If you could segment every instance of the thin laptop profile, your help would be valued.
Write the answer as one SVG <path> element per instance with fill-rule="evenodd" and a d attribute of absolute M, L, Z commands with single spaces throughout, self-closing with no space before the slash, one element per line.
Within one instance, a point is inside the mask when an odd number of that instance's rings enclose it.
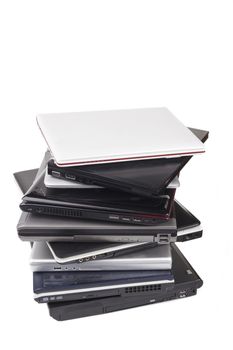
<path fill-rule="evenodd" d="M 171 289 L 174 283 L 174 278 L 171 270 L 153 270 L 145 271 L 141 270 L 139 271 L 93 271 L 41 272 L 33 272 L 33 281 L 34 299 L 40 303 L 46 303 L 52 301 L 64 301 L 90 299 L 118 295 L 125 295 L 127 288 L 131 288 L 150 285 L 151 291 L 156 291 Z"/>
<path fill-rule="evenodd" d="M 120 110 L 55 114 L 42 114 L 37 116 L 37 122 L 40 129 L 50 150 L 58 166 L 70 166 L 125 161 L 131 161 L 147 159 L 191 155 L 204 152 L 204 146 L 193 133 L 187 128 L 166 108 L 148 108 L 146 109 Z"/>
<path fill-rule="evenodd" d="M 57 261 L 57 257 L 45 242 L 35 242 L 32 248 L 30 260 L 30 265 L 33 272 L 46 272 L 53 271 L 57 272 L 72 271 L 97 271 L 101 270 L 108 271 L 147 270 L 167 270 L 171 269 L 172 262 L 171 257 L 170 244 L 145 247 L 142 249 L 131 252 L 121 253 L 119 255 L 119 251 L 113 252 L 111 256 L 106 259 L 105 257 L 97 259 L 86 260 L 80 256 L 73 257 L 73 260 L 69 261 L 62 259 L 62 263 Z"/>
<path fill-rule="evenodd" d="M 61 185 L 64 184 L 64 180 L 69 180 L 69 184 L 74 183 L 86 185 L 97 185 L 116 190 L 124 191 L 130 193 L 134 193 L 141 196 L 152 197 L 156 196 L 162 192 L 166 188 L 174 188 L 178 186 L 171 186 L 172 183 L 182 169 L 193 156 L 183 156 L 180 157 L 153 159 L 130 162 L 121 162 L 106 164 L 98 164 L 94 165 L 61 167 L 56 165 L 55 161 L 52 159 L 48 159 L 48 175 L 45 176 L 46 183 L 48 183 L 48 176 L 53 177 L 57 184 L 61 181 Z M 190 128 L 188 129 L 203 143 L 208 139 L 208 131 Z M 52 182 L 50 177 L 50 183 Z"/>

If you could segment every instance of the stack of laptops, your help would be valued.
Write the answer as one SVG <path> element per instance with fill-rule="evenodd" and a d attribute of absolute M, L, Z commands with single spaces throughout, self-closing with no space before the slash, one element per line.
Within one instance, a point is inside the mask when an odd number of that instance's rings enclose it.
<path fill-rule="evenodd" d="M 202 228 L 199 220 L 174 198 L 179 184 L 179 173 L 193 156 L 204 152 L 204 143 L 208 137 L 207 131 L 186 127 L 165 108 L 131 110 L 39 115 L 36 119 L 48 146 L 40 168 L 14 173 L 17 182 L 24 195 L 20 207 L 22 211 L 17 227 L 19 238 L 24 241 L 30 241 L 32 245 L 30 263 L 33 274 L 33 284 L 34 298 L 38 303 L 47 303 L 50 315 L 57 320 L 65 320 L 104 313 L 152 303 L 195 295 L 202 281 L 195 271 L 179 250 L 175 243 L 202 237 Z"/>

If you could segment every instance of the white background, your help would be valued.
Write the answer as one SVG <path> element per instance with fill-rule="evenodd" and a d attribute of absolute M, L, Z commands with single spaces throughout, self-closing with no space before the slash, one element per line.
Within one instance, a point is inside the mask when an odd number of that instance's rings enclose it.
<path fill-rule="evenodd" d="M 139 349 L 154 348 L 179 349 L 215 348 L 232 349 L 232 271 L 233 242 L 232 221 L 232 177 L 233 55 L 233 1 L 166 1 L 126 1 L 94 1 L 8 0 L 0 2 L 0 77 L 1 163 L 1 335 L 2 348 L 9 349 L 17 346 L 25 350 L 46 348 L 63 349 L 123 349 L 128 348 Z M 176 195 L 202 222 L 204 229 L 203 239 L 178 245 L 204 280 L 204 285 L 195 297 L 108 314 L 59 323 L 48 316 L 46 305 L 38 305 L 32 298 L 32 276 L 28 266 L 29 244 L 19 241 L 15 227 L 20 214 L 18 206 L 21 196 L 12 176 L 12 172 L 38 167 L 46 147 L 35 121 L 36 114 L 46 112 L 60 112 L 166 106 L 186 125 L 211 131 L 206 154 L 193 158 L 181 173 L 181 187 Z"/>

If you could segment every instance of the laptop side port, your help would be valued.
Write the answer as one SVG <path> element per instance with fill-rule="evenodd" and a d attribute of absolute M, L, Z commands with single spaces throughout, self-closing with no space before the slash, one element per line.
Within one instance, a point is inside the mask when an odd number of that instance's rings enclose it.
<path fill-rule="evenodd" d="M 61 177 L 61 173 L 58 171 L 52 171 L 51 174 L 52 172 L 52 176 L 59 178 Z"/>
<path fill-rule="evenodd" d="M 76 180 L 76 176 L 72 174 L 66 173 L 65 176 L 66 179 L 69 180 L 75 181 Z"/>
<path fill-rule="evenodd" d="M 158 237 L 158 243 L 161 244 L 166 244 L 170 242 L 170 238 L 168 234 L 159 234 Z"/>
<path fill-rule="evenodd" d="M 188 290 L 181 290 L 180 292 L 179 290 L 178 296 L 179 298 L 183 298 L 188 296 Z"/>

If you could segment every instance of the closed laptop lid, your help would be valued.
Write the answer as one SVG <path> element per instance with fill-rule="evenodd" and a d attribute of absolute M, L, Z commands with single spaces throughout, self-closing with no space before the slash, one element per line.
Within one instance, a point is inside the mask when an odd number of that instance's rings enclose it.
<path fill-rule="evenodd" d="M 141 109 L 106 111 L 53 114 L 42 114 L 37 116 L 37 122 L 55 160 L 59 166 L 80 165 L 144 159 L 190 155 L 204 152 L 204 147 L 202 142 L 186 127 L 166 108 L 150 108 L 146 109 Z"/>

